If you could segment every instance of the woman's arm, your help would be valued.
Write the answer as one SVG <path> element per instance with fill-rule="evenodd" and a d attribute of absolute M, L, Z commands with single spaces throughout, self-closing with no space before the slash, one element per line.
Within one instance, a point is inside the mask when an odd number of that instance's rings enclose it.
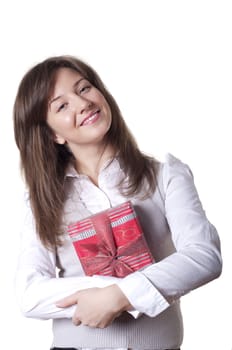
<path fill-rule="evenodd" d="M 104 326 L 110 323 L 112 319 L 117 316 L 117 310 L 120 314 L 121 305 L 127 309 L 131 307 L 154 318 L 182 296 L 194 289 L 212 280 L 220 275 L 222 266 L 220 251 L 220 244 L 217 232 L 213 226 L 208 220 L 203 209 L 197 192 L 194 183 L 191 171 L 188 167 L 170 155 L 163 167 L 163 178 L 165 198 L 164 199 L 165 204 L 166 218 L 169 225 L 173 241 L 176 248 L 176 252 L 162 260 L 149 266 L 142 271 L 135 272 L 122 279 L 116 281 L 117 286 L 113 286 L 104 288 L 100 291 L 99 295 L 95 295 L 95 300 L 96 306 L 92 305 L 91 309 L 86 309 L 84 300 L 91 300 L 90 295 L 95 290 L 85 290 L 74 295 L 66 298 L 59 304 L 62 307 L 66 307 L 76 303 L 83 307 L 81 315 L 77 308 L 74 314 L 73 320 L 76 325 L 83 321 L 89 325 Z M 99 314 L 97 308 L 101 299 L 110 300 L 109 289 L 114 296 L 114 300 L 110 302 L 111 307 L 103 312 L 100 308 Z M 96 311 L 96 313 L 92 313 L 90 318 L 90 311 Z M 119 292 L 118 287 L 123 292 Z"/>
<path fill-rule="evenodd" d="M 209 222 L 202 207 L 197 191 L 195 187 L 192 174 L 188 166 L 182 163 L 169 154 L 167 161 L 164 165 L 163 170 L 163 180 L 165 196 L 164 200 L 165 204 L 166 217 L 169 225 L 173 241 L 177 251 L 159 262 L 149 266 L 142 271 L 133 273 L 122 280 L 118 284 L 124 294 L 130 302 L 137 310 L 150 316 L 154 317 L 182 296 L 194 289 L 203 285 L 216 278 L 220 275 L 222 267 L 222 262 L 220 252 L 220 244 L 217 232 L 213 225 Z"/>
<path fill-rule="evenodd" d="M 103 277 L 99 276 L 91 277 L 82 276 L 80 277 L 58 278 L 56 275 L 56 258 L 55 253 L 49 251 L 42 245 L 35 232 L 32 214 L 28 208 L 28 213 L 22 230 L 21 245 L 15 282 L 16 294 L 22 313 L 27 317 L 45 319 L 66 317 L 71 318 L 75 310 L 75 306 L 71 306 L 67 308 L 61 308 L 56 306 L 56 302 L 66 296 L 83 289 L 95 287 L 103 287 L 113 284 L 116 278 L 112 277 Z"/>

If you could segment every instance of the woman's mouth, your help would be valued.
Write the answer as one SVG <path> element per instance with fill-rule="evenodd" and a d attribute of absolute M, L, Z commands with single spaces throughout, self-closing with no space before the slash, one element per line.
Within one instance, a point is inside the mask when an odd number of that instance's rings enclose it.
<path fill-rule="evenodd" d="M 97 112 L 92 113 L 88 116 L 81 122 L 80 126 L 89 125 L 94 123 L 99 119 L 100 115 L 100 110 L 95 111 Z"/>

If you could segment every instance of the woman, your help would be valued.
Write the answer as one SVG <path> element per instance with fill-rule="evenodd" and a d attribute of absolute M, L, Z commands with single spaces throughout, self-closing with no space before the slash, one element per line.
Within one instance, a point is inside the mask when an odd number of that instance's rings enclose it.
<path fill-rule="evenodd" d="M 20 152 L 22 169 L 28 189 L 28 213 L 22 233 L 22 246 L 16 280 L 18 297 L 24 316 L 45 319 L 53 318 L 54 349 L 87 348 L 177 349 L 182 343 L 183 329 L 179 301 L 182 295 L 218 277 L 221 272 L 220 244 L 216 230 L 206 217 L 194 185 L 192 174 L 187 165 L 170 155 L 163 164 L 141 152 L 126 125 L 115 101 L 93 69 L 79 59 L 67 56 L 49 58 L 30 69 L 21 81 L 14 106 L 14 125 L 16 142 Z M 128 200 L 133 203 L 155 261 L 142 270 L 134 272 L 123 278 L 107 276 L 85 276 L 67 233 L 67 228 L 69 224 L 93 214 L 118 205 Z"/>

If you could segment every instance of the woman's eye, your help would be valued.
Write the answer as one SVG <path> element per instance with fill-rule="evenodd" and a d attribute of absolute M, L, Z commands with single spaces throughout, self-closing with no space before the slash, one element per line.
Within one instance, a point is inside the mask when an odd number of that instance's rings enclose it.
<path fill-rule="evenodd" d="M 87 85 L 83 86 L 81 89 L 80 87 L 79 93 L 81 94 L 86 92 L 89 91 L 89 90 L 91 86 L 90 85 Z"/>
<path fill-rule="evenodd" d="M 62 103 L 64 104 L 61 104 L 58 108 L 57 112 L 59 112 L 64 109 L 67 105 L 67 103 Z"/>

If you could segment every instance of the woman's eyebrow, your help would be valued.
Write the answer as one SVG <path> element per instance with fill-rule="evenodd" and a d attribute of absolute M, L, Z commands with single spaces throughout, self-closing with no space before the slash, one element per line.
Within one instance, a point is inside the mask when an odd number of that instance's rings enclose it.
<path fill-rule="evenodd" d="M 52 103 L 58 100 L 58 99 L 62 97 L 62 95 L 58 96 L 49 101 L 49 107 L 50 107 Z"/>
<path fill-rule="evenodd" d="M 86 80 L 87 79 L 83 77 L 79 79 L 78 78 L 77 82 L 74 83 L 73 88 L 75 89 L 79 84 L 82 80 Z"/>

